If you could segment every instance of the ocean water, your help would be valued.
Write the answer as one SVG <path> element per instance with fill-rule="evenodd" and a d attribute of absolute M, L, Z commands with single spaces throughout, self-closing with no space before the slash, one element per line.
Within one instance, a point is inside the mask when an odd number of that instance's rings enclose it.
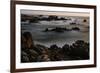
<path fill-rule="evenodd" d="M 65 44 L 69 44 L 70 45 L 76 41 L 77 40 L 84 40 L 85 42 L 89 42 L 89 27 L 85 25 L 89 25 L 88 24 L 84 25 L 82 22 L 82 24 L 74 25 L 70 25 L 69 22 L 63 21 L 40 21 L 36 23 L 21 24 L 21 29 L 22 33 L 25 32 L 31 32 L 33 38 L 33 42 L 36 44 L 39 44 L 44 45 L 48 47 L 51 47 L 49 46 L 55 44 L 60 47 L 61 47 Z M 59 32 L 61 33 L 53 31 L 47 32 L 42 32 L 47 28 L 54 28 L 56 27 L 62 27 L 70 29 L 73 27 L 79 27 L 80 29 L 80 31 L 74 31 L 76 30 L 69 31 Z"/>

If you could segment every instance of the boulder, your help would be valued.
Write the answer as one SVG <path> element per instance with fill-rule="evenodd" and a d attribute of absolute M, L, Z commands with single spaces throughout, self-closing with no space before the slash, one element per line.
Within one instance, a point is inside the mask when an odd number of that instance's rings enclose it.
<path fill-rule="evenodd" d="M 66 55 L 68 55 L 70 52 L 70 46 L 67 44 L 65 44 L 62 48 L 63 53 Z"/>
<path fill-rule="evenodd" d="M 78 27 L 73 27 L 72 30 L 79 31 L 81 29 Z"/>
<path fill-rule="evenodd" d="M 73 56 L 79 59 L 89 59 L 89 51 L 86 51 L 89 49 L 89 45 L 87 45 L 87 43 L 81 40 L 76 41 L 74 44 L 73 42 L 73 46 L 72 44 L 70 48 L 71 48 L 71 56 Z"/>
<path fill-rule="evenodd" d="M 33 47 L 34 45 L 31 33 L 29 32 L 24 32 L 21 36 L 21 42 L 22 48 L 27 49 L 25 48 L 29 49 Z"/>
<path fill-rule="evenodd" d="M 22 51 L 21 52 L 21 61 L 22 63 L 27 62 L 29 62 L 29 58 L 26 52 Z"/>

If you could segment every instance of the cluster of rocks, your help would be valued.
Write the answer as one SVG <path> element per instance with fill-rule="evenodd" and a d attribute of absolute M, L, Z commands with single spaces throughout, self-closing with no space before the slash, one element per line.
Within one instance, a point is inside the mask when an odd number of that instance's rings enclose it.
<path fill-rule="evenodd" d="M 60 32 L 69 31 L 76 30 L 74 31 L 79 31 L 81 29 L 78 27 L 74 27 L 71 29 L 59 27 L 55 27 L 57 28 L 53 28 L 51 29 L 47 28 L 43 31 L 46 32 L 51 31 Z"/>
<path fill-rule="evenodd" d="M 71 18 L 60 17 L 59 19 L 59 16 L 52 16 L 52 15 L 44 17 L 46 16 L 42 15 L 35 15 L 37 16 L 33 15 L 29 15 L 21 14 L 21 21 L 23 21 L 30 20 L 28 21 L 32 22 L 45 21 L 49 21 L 56 20 L 54 21 L 59 20 L 71 20 Z"/>
<path fill-rule="evenodd" d="M 87 43 L 82 40 L 78 40 L 74 43 L 71 45 L 66 44 L 62 47 L 59 47 L 55 44 L 51 45 L 50 47 L 46 47 L 42 45 L 38 44 L 34 44 L 31 33 L 29 32 L 24 32 L 21 36 L 21 61 L 22 63 L 33 62 L 41 62 L 56 61 L 60 61 L 67 60 L 65 61 L 70 60 L 82 60 L 89 59 L 89 43 Z"/>

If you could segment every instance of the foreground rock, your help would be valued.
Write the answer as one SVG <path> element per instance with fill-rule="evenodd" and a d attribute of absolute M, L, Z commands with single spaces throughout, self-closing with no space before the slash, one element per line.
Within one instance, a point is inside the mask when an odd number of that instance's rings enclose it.
<path fill-rule="evenodd" d="M 78 40 L 74 43 L 71 45 L 66 44 L 62 47 L 59 47 L 55 44 L 51 45 L 49 48 L 39 44 L 34 44 L 31 33 L 29 32 L 24 32 L 21 37 L 21 61 L 22 63 L 33 62 L 41 62 L 56 61 L 60 61 L 65 60 L 63 61 L 67 60 L 65 61 L 70 60 L 82 60 L 89 59 L 89 43 L 87 43 L 82 40 Z"/>
<path fill-rule="evenodd" d="M 70 56 L 74 57 L 74 59 L 89 59 L 89 44 L 81 40 L 76 41 L 75 44 L 74 42 L 72 46 L 70 46 L 71 52 L 70 51 Z"/>
<path fill-rule="evenodd" d="M 24 34 L 23 32 L 21 39 L 22 39 L 21 42 L 22 47 L 21 48 L 21 62 L 33 62 L 44 61 L 48 61 L 49 60 L 48 53 L 48 48 L 44 46 L 40 45 L 36 45 L 33 43 L 32 36 L 30 32 L 25 32 Z"/>

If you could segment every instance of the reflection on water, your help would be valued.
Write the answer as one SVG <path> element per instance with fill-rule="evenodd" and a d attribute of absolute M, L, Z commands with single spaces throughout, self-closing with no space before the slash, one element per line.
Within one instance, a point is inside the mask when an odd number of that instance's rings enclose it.
<path fill-rule="evenodd" d="M 57 26 L 58 22 L 54 23 L 56 22 L 49 22 L 48 20 L 48 25 L 44 25 L 42 24 L 44 23 L 45 24 L 45 22 L 41 22 L 35 23 L 26 24 L 22 24 L 21 27 L 22 32 L 24 32 L 28 31 L 32 33 L 33 39 L 36 44 L 38 43 L 39 44 L 44 45 L 48 47 L 53 44 L 57 44 L 59 46 L 63 46 L 65 43 L 70 44 L 71 44 L 77 40 L 83 40 L 87 42 L 89 42 L 89 28 L 85 27 L 87 26 L 81 25 L 65 25 L 65 23 L 62 23 L 62 25 L 58 25 Z M 43 32 L 43 30 L 47 29 L 45 28 L 50 28 L 61 27 L 68 28 L 69 29 L 73 27 L 77 27 L 76 26 L 80 28 L 80 31 L 74 31 L 76 30 L 69 31 L 65 31 L 61 33 L 55 32 L 54 31 L 50 32 Z M 55 25 L 52 25 L 53 24 Z"/>

